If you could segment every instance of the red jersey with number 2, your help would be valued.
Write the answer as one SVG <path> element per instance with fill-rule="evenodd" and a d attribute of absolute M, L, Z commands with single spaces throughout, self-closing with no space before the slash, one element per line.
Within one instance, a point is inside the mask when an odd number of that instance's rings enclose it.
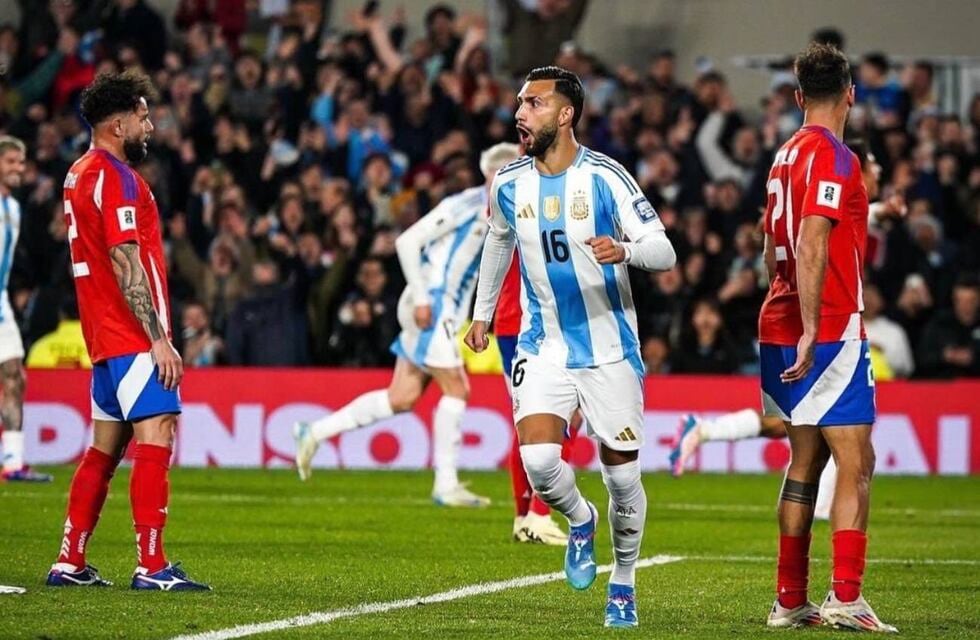
<path fill-rule="evenodd" d="M 91 360 L 96 363 L 112 357 L 150 351 L 150 341 L 125 300 L 115 278 L 109 251 L 112 247 L 126 243 L 137 243 L 141 261 L 148 277 L 153 304 L 170 338 L 167 282 L 159 216 L 155 200 L 148 185 L 137 172 L 105 150 L 91 149 L 72 165 L 64 184 L 64 205 L 73 272 L 83 333 Z"/>
<path fill-rule="evenodd" d="M 868 198 L 857 156 L 827 129 L 820 126 L 804 126 L 777 153 L 767 181 L 768 195 L 764 226 L 769 241 L 775 249 L 776 272 L 760 314 L 759 337 L 761 343 L 796 346 L 803 332 L 797 281 L 797 246 L 802 218 L 821 215 L 832 222 L 828 243 L 827 263 L 820 305 L 820 319 L 817 342 L 834 342 L 864 338 L 862 288 L 862 268 L 867 241 Z"/>

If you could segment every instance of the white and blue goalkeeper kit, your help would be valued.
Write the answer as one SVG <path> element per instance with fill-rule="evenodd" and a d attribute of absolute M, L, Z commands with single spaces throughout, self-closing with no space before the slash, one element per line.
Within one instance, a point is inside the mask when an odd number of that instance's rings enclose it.
<path fill-rule="evenodd" d="M 483 256 L 474 320 L 489 321 L 516 242 L 521 270 L 522 325 L 512 377 L 516 418 L 536 413 L 553 413 L 567 419 L 580 404 L 595 435 L 616 449 L 636 449 L 642 444 L 642 366 L 635 310 L 627 270 L 627 263 L 650 270 L 671 268 L 675 258 L 661 220 L 633 178 L 619 163 L 604 155 L 580 146 L 571 167 L 556 176 L 538 173 L 533 158 L 524 157 L 502 168 L 496 175 L 490 193 L 490 230 Z M 627 262 L 602 265 L 597 261 L 587 240 L 605 235 L 625 244 Z M 612 432 L 598 432 L 608 422 Z"/>

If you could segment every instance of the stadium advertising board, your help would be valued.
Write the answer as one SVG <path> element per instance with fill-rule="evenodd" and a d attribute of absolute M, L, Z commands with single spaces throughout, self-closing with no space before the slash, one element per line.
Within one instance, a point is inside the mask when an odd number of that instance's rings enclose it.
<path fill-rule="evenodd" d="M 293 422 L 318 418 L 365 391 L 387 385 L 391 371 L 338 370 L 190 369 L 180 390 L 184 407 L 176 443 L 175 464 L 186 466 L 282 467 L 291 464 L 294 447 L 291 431 Z M 879 474 L 980 474 L 980 381 L 932 382 L 895 382 L 878 385 L 878 420 L 874 432 Z M 35 464 L 57 464 L 76 460 L 90 441 L 89 372 L 72 370 L 30 370 L 24 424 L 27 459 Z M 641 457 L 645 470 L 665 470 L 670 441 L 682 414 L 693 411 L 709 415 L 758 405 L 758 384 L 753 378 L 673 376 L 646 379 L 646 442 Z M 431 466 L 430 418 L 439 394 L 430 389 L 415 413 L 396 416 L 376 426 L 348 433 L 321 446 L 314 463 L 319 467 L 416 469 Z M 465 469 L 502 468 L 509 451 L 512 431 L 509 400 L 500 376 L 475 376 L 472 380 L 472 399 L 463 422 L 464 439 L 459 466 Z M 721 442 L 705 443 L 694 462 L 695 468 L 708 472 L 759 472 L 783 468 L 790 454 L 786 442 L 755 439 L 734 443 Z M 587 438 L 579 438 L 572 461 L 579 467 L 599 468 L 595 447 Z"/>

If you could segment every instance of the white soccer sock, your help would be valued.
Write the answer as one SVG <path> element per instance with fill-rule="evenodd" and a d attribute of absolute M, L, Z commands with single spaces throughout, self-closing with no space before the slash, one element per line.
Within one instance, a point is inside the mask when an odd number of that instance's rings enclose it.
<path fill-rule="evenodd" d="M 24 435 L 22 431 L 18 431 L 4 430 L 2 434 L 3 458 L 3 471 L 16 471 L 21 469 L 24 465 L 23 455 L 24 447 Z"/>
<path fill-rule="evenodd" d="M 610 496 L 608 514 L 615 562 L 610 579 L 611 583 L 633 586 L 635 582 L 635 568 L 643 535 L 647 509 L 647 498 L 642 484 L 639 461 L 636 460 L 625 464 L 612 466 L 601 465 L 602 476 Z"/>
<path fill-rule="evenodd" d="M 830 511 L 835 492 L 837 476 L 837 468 L 833 457 L 830 457 L 822 473 L 820 478 L 815 509 L 815 517 L 822 519 L 829 519 L 830 515 Z"/>
<path fill-rule="evenodd" d="M 457 467 L 457 458 L 462 439 L 460 424 L 466 408 L 466 401 L 456 397 L 442 396 L 438 403 L 433 415 L 433 438 L 434 442 L 433 459 L 433 464 L 435 471 L 435 489 L 437 493 L 450 490 L 458 484 Z"/>
<path fill-rule="evenodd" d="M 561 459 L 561 445 L 553 443 L 535 444 L 521 445 L 520 450 L 523 463 L 532 487 L 545 503 L 566 517 L 572 526 L 579 526 L 586 523 L 593 517 L 587 503 L 576 486 L 574 472 L 568 464 Z"/>
<path fill-rule="evenodd" d="M 725 414 L 710 420 L 706 419 L 701 422 L 701 441 L 721 440 L 726 441 L 734 441 L 758 436 L 761 431 L 761 420 L 757 412 L 751 409 L 745 409 L 740 411 Z"/>
<path fill-rule="evenodd" d="M 361 395 L 340 409 L 328 416 L 312 423 L 311 432 L 314 438 L 319 441 L 350 430 L 370 425 L 394 414 L 388 396 L 387 390 L 376 390 Z"/>

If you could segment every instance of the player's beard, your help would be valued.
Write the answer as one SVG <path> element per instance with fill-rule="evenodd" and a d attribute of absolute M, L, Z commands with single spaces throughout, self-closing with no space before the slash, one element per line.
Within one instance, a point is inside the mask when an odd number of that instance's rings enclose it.
<path fill-rule="evenodd" d="M 533 134 L 533 143 L 527 146 L 525 150 L 528 155 L 534 157 L 539 157 L 543 156 L 556 140 L 558 131 L 557 122 L 552 124 L 543 126 L 539 132 Z"/>
<path fill-rule="evenodd" d="M 128 163 L 131 165 L 136 165 L 142 162 L 147 157 L 147 150 L 145 142 L 142 140 L 125 140 L 123 146 L 123 151 Z"/>

